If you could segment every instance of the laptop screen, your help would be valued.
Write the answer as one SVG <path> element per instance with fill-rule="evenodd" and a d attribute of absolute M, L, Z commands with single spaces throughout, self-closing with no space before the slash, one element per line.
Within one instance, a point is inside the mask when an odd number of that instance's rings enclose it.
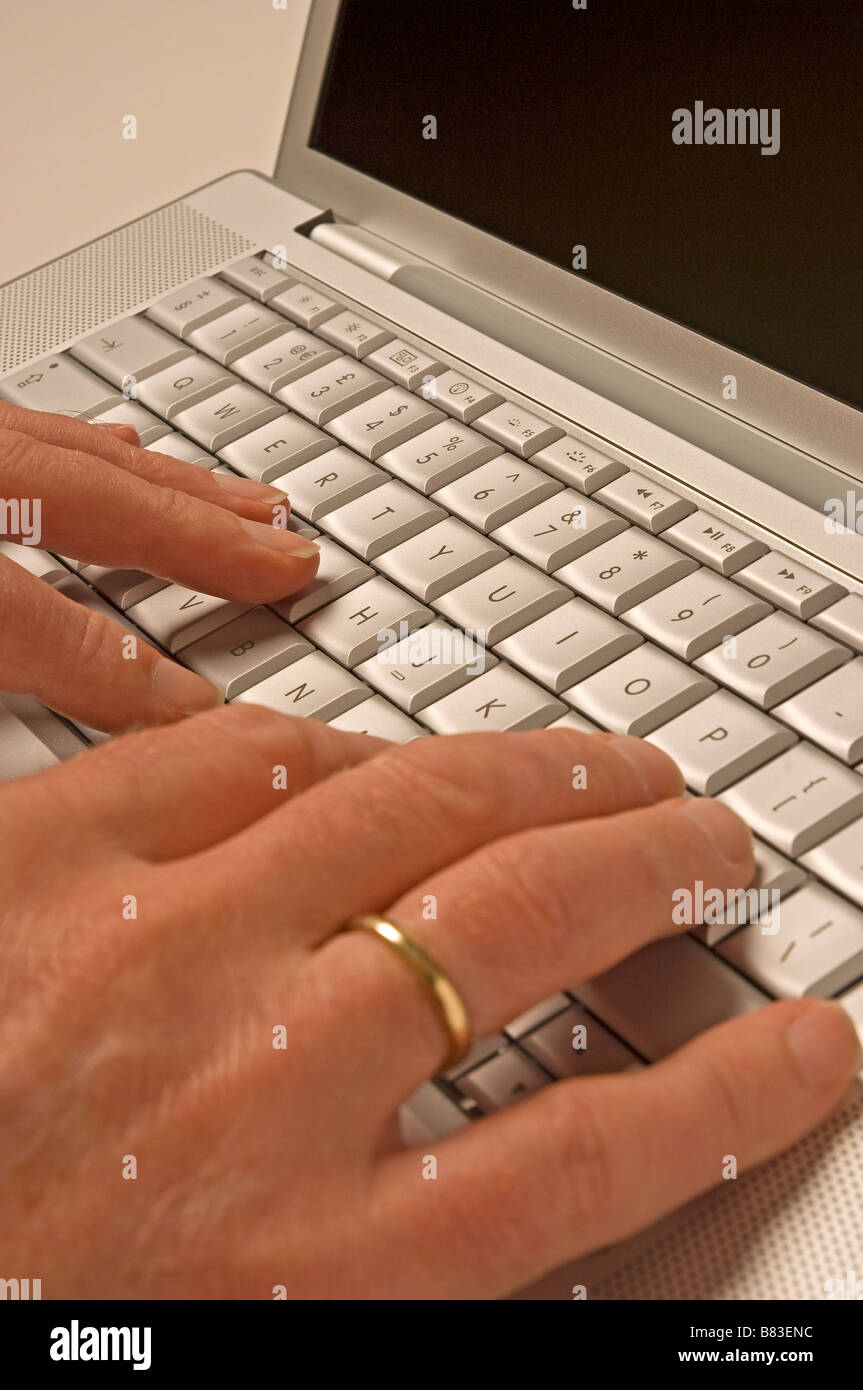
<path fill-rule="evenodd" d="M 312 146 L 333 158 L 856 406 L 863 407 L 861 376 L 863 101 L 863 4 L 858 0 L 801 3 L 793 0 L 584 0 L 435 0 L 422 6 L 398 0 L 344 0 L 313 130 Z"/>

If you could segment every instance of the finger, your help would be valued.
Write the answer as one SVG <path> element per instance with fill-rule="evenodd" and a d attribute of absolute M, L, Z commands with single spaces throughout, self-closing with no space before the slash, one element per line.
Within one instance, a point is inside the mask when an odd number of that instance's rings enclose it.
<path fill-rule="evenodd" d="M 834 1003 L 809 1000 L 778 1003 L 709 1031 L 663 1062 L 637 1072 L 556 1083 L 543 1092 L 432 1147 L 437 1159 L 437 1181 L 422 1181 L 422 1164 L 417 1153 L 393 1155 L 381 1160 L 374 1196 L 394 1278 L 410 1247 L 411 1267 L 423 1269 L 428 1286 L 414 1297 L 494 1297 L 515 1290 L 575 1256 L 618 1242 L 720 1182 L 732 1156 L 740 1175 L 798 1140 L 836 1108 L 861 1061 L 861 1047 L 849 1017 Z"/>
<path fill-rule="evenodd" d="M 59 415 L 33 411 L 0 401 L 0 431 L 6 429 L 23 433 L 46 445 L 64 448 L 96 457 L 152 483 L 185 492 L 189 495 L 256 520 L 271 522 L 273 504 L 287 505 L 284 493 L 279 489 L 247 480 L 220 474 L 154 451 L 141 449 L 137 434 L 132 427 L 116 424 L 97 424 Z"/>
<path fill-rule="evenodd" d="M 74 762 L 68 766 L 68 799 L 74 801 L 81 778 L 87 777 L 86 817 L 78 817 L 69 829 L 76 845 L 88 837 L 102 852 L 107 842 L 149 861 L 178 860 L 216 844 L 283 806 L 288 798 L 341 770 L 365 762 L 386 746 L 382 740 L 362 734 L 347 734 L 315 721 L 293 718 L 259 706 L 235 705 L 210 711 L 175 727 L 134 733 L 89 751 L 85 766 Z M 236 892 L 242 859 L 234 858 L 231 874 Z M 54 769 L 55 785 L 67 769 Z"/>
<path fill-rule="evenodd" d="M 494 842 L 411 890 L 385 913 L 421 942 L 456 985 L 466 1005 L 475 1037 L 485 1037 L 552 993 L 599 974 L 649 942 L 682 931 L 672 914 L 674 892 L 702 883 L 705 891 L 745 888 L 755 873 L 749 827 L 723 804 L 704 799 L 681 799 L 580 823 L 531 830 Z M 396 1104 L 442 1066 L 447 1042 L 439 1017 L 392 950 L 358 932 L 335 936 L 318 951 L 313 969 L 323 972 L 339 1029 L 345 1028 L 369 1073 L 379 1078 L 380 1104 Z"/>
<path fill-rule="evenodd" d="M 56 553 L 110 567 L 134 568 L 175 581 L 192 589 L 243 602 L 267 603 L 302 587 L 314 577 L 320 552 L 314 542 L 276 526 L 240 517 L 168 486 L 160 486 L 91 455 L 46 444 L 20 432 L 0 429 L 0 488 L 5 499 L 37 500 L 41 534 L 36 541 Z M 114 447 L 128 449 L 122 441 L 110 440 Z"/>
<path fill-rule="evenodd" d="M 221 703 L 221 693 L 201 677 L 161 655 L 156 649 L 101 613 L 70 600 L 4 556 L 0 558 L 0 592 L 3 602 L 0 689 L 33 695 L 61 714 L 102 731 L 117 732 L 135 726 L 171 723 Z"/>
<path fill-rule="evenodd" d="M 682 793 L 682 778 L 674 764 L 651 745 L 632 738 L 584 734 L 565 729 L 506 734 L 474 734 L 425 739 L 384 752 L 370 762 L 312 790 L 273 821 L 256 827 L 235 844 L 239 854 L 270 869 L 257 876 L 252 888 L 257 919 L 284 927 L 284 884 L 277 870 L 281 845 L 287 840 L 293 845 L 292 895 L 297 902 L 315 902 L 315 911 L 297 925 L 310 945 L 326 939 L 355 913 L 382 909 L 427 875 L 496 838 L 527 827 L 607 814 Z M 227 870 L 217 857 L 200 870 L 216 882 Z M 573 776 L 574 766 L 585 774 Z"/>

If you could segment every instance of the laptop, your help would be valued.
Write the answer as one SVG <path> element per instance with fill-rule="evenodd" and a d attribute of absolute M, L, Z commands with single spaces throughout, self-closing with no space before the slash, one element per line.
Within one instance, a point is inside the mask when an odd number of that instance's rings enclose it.
<path fill-rule="evenodd" d="M 759 894 L 730 922 L 715 916 L 536 1006 L 411 1098 L 401 1114 L 406 1142 L 425 1145 L 570 1074 L 647 1066 L 705 1028 L 775 997 L 811 994 L 841 998 L 863 1027 L 863 405 L 861 342 L 859 9 L 778 4 L 563 0 L 541 7 L 500 0 L 407 7 L 396 0 L 314 0 L 275 174 L 238 170 L 0 288 L 0 397 L 30 407 L 134 424 L 146 447 L 257 480 L 285 480 L 295 527 L 321 541 L 321 571 L 306 591 L 243 616 L 147 575 L 82 567 L 29 546 L 3 548 L 79 601 L 103 607 L 241 699 L 401 741 L 470 729 L 603 728 L 645 736 L 679 761 L 691 795 L 720 796 L 745 817 L 757 836 Z M 551 1299 L 827 1299 L 863 1276 L 863 1095 L 857 1086 L 835 1117 L 785 1155 L 718 1188 L 634 1239 L 550 1274 L 520 1297 Z M 0 776 L 23 775 L 98 739 L 21 696 L 2 697 Z M 771 933 L 763 905 L 781 894 L 781 930 Z M 593 1047 L 573 1051 L 573 1028 L 587 1019 Z"/>

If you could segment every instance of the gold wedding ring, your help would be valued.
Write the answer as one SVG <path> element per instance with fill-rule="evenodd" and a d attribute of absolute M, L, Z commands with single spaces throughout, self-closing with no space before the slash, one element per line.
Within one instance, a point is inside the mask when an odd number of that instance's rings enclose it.
<path fill-rule="evenodd" d="M 413 972 L 438 1011 L 449 1042 L 449 1050 L 440 1070 L 447 1070 L 457 1064 L 466 1054 L 470 1045 L 471 1029 L 468 1013 L 461 996 L 450 978 L 421 945 L 393 922 L 376 914 L 370 913 L 353 917 L 343 926 L 342 931 L 363 931 L 385 942 Z"/>

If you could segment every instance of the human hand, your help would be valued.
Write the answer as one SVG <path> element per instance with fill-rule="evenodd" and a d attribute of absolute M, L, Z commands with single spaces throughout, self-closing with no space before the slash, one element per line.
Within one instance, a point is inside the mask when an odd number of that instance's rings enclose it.
<path fill-rule="evenodd" d="M 398 748 L 247 705 L 206 713 L 173 727 L 133 734 L 0 792 L 0 1220 L 6 1269 L 42 1279 L 45 1298 L 270 1298 L 282 1286 L 290 1298 L 489 1298 L 513 1291 L 571 1257 L 618 1240 L 719 1181 L 723 1154 L 734 1153 L 743 1172 L 794 1141 L 835 1107 L 860 1060 L 853 1027 L 837 1006 L 813 1000 L 778 1003 L 707 1032 L 666 1060 L 638 1072 L 563 1081 L 432 1146 L 439 1176 L 423 1181 L 423 1153 L 401 1149 L 393 1136 L 396 1107 L 441 1066 L 447 1045 L 440 1019 L 406 966 L 382 943 L 339 928 L 357 912 L 382 911 L 424 944 L 464 995 L 476 1036 L 487 1035 L 551 992 L 597 974 L 651 940 L 672 934 L 672 894 L 677 887 L 744 888 L 753 874 L 750 832 L 726 806 L 681 796 L 683 782 L 670 760 L 646 742 L 563 730 L 425 739 Z M 587 787 L 573 790 L 572 766 L 587 768 Z M 288 791 L 274 790 L 274 768 L 287 768 Z M 437 901 L 436 921 L 422 915 L 429 894 Z"/>
<path fill-rule="evenodd" d="M 236 601 L 266 604 L 308 584 L 317 569 L 316 544 L 274 524 L 274 507 L 287 514 L 285 495 L 275 488 L 210 471 L 140 447 L 135 431 L 126 426 L 102 426 L 0 403 L 0 497 L 7 503 L 39 500 L 41 528 L 39 543 L 52 552 L 98 565 L 141 570 L 194 589 Z M 0 689 L 31 694 L 61 713 L 102 730 L 116 732 L 137 725 L 166 723 L 220 703 L 222 697 L 206 680 L 165 657 L 141 638 L 133 661 L 124 656 L 126 631 L 112 620 L 69 599 L 0 554 Z"/>

